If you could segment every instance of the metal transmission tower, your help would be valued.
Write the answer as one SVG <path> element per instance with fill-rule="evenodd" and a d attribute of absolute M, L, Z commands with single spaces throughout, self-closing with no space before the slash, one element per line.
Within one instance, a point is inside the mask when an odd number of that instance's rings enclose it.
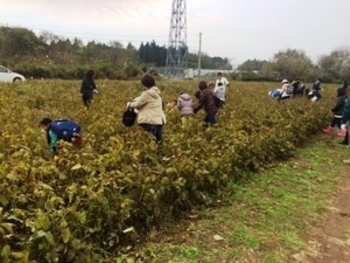
<path fill-rule="evenodd" d="M 187 30 L 186 7 L 186 0 L 172 0 L 172 8 L 170 24 L 169 37 L 167 54 L 166 67 L 166 75 L 175 76 L 180 76 L 184 74 L 184 70 L 187 66 L 187 57 L 188 53 L 187 40 Z"/>

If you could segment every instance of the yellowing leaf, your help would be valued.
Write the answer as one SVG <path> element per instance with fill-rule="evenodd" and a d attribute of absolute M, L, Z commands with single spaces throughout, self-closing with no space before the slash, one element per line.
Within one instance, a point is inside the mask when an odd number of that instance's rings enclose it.
<path fill-rule="evenodd" d="M 5 259 L 7 259 L 11 253 L 11 247 L 8 245 L 6 245 L 2 248 L 1 253 L 1 257 Z"/>
<path fill-rule="evenodd" d="M 84 224 L 86 220 L 86 212 L 81 212 L 83 213 L 79 213 L 78 216 L 79 222 L 82 224 Z"/>
<path fill-rule="evenodd" d="M 0 195 L 0 202 L 3 206 L 7 206 L 8 202 L 9 202 L 6 196 L 1 194 Z"/>
<path fill-rule="evenodd" d="M 71 169 L 72 171 L 81 169 L 82 167 L 82 165 L 81 164 L 78 164 L 74 165 Z"/>
<path fill-rule="evenodd" d="M 9 233 L 13 234 L 14 232 L 13 233 L 13 228 L 11 223 L 2 223 L 1 222 L 0 227 L 4 229 Z"/>
<path fill-rule="evenodd" d="M 64 230 L 63 228 L 61 233 L 63 241 L 65 244 L 69 241 L 71 233 L 70 232 L 69 228 L 65 228 Z"/>
<path fill-rule="evenodd" d="M 123 230 L 123 233 L 128 233 L 134 231 L 134 227 L 130 227 L 128 228 Z"/>
<path fill-rule="evenodd" d="M 45 234 L 45 238 L 51 246 L 55 246 L 55 242 L 52 234 L 50 233 L 52 232 L 48 232 Z"/>

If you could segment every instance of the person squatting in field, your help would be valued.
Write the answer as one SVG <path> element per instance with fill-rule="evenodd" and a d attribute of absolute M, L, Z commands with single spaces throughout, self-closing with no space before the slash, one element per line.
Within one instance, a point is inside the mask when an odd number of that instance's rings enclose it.
<path fill-rule="evenodd" d="M 194 104 L 191 96 L 186 92 L 181 92 L 179 97 L 177 100 L 177 107 L 180 111 L 182 126 L 184 128 L 189 126 L 190 119 L 191 119 L 194 114 Z"/>
<path fill-rule="evenodd" d="M 98 91 L 93 78 L 94 74 L 94 70 L 90 69 L 85 74 L 83 78 L 81 87 L 80 92 L 82 94 L 82 98 L 83 102 L 87 109 L 89 109 L 89 106 L 93 98 L 93 93 L 98 93 Z"/>
<path fill-rule="evenodd" d="M 336 126 L 340 129 L 341 129 L 342 119 L 343 112 L 345 104 L 347 97 L 346 93 L 347 93 L 346 89 L 342 88 L 338 88 L 337 93 L 337 98 L 335 106 L 330 110 L 335 114 L 332 121 L 328 128 L 323 130 L 324 132 L 328 134 L 332 134 L 334 130 L 335 125 Z M 343 137 L 346 135 L 344 130 L 341 130 L 339 135 Z"/>
<path fill-rule="evenodd" d="M 269 97 L 272 99 L 276 99 L 279 101 L 285 100 L 290 98 L 292 91 L 290 87 L 289 83 L 287 79 L 285 79 L 281 82 L 282 86 L 282 87 L 278 89 L 274 89 L 268 92 Z"/>
<path fill-rule="evenodd" d="M 208 87 L 206 82 L 205 81 L 201 81 L 198 86 L 199 90 L 200 91 L 198 95 L 199 99 L 198 100 L 199 104 L 198 106 L 194 108 L 194 113 L 197 113 L 200 109 L 204 108 L 205 112 L 207 113 L 203 121 L 203 126 L 206 127 L 211 126 L 215 126 L 216 124 L 216 115 L 218 111 L 218 108 L 215 103 L 214 97 L 215 95 L 213 91 Z"/>
<path fill-rule="evenodd" d="M 78 148 L 81 146 L 82 142 L 81 127 L 76 123 L 72 121 L 68 120 L 57 120 L 53 121 L 52 119 L 46 117 L 42 119 L 39 123 L 40 127 L 46 132 L 47 140 L 51 154 L 55 155 L 58 153 L 57 146 L 58 141 L 61 140 L 72 143 L 74 148 Z"/>
<path fill-rule="evenodd" d="M 127 106 L 133 109 L 137 109 L 139 111 L 138 113 L 137 120 L 140 127 L 144 130 L 153 134 L 155 137 L 157 143 L 162 143 L 162 135 L 163 125 L 166 124 L 166 118 L 165 114 L 163 110 L 163 103 L 160 90 L 156 86 L 154 78 L 150 75 L 146 74 L 141 78 L 141 82 L 144 89 L 145 89 L 141 94 L 138 99 L 131 102 L 129 102 Z"/>
<path fill-rule="evenodd" d="M 281 89 L 279 90 L 281 90 L 281 94 L 279 98 L 280 101 L 286 100 L 290 98 L 292 94 L 292 87 L 290 85 L 288 80 L 287 79 L 283 79 L 281 83 L 282 85 Z"/>

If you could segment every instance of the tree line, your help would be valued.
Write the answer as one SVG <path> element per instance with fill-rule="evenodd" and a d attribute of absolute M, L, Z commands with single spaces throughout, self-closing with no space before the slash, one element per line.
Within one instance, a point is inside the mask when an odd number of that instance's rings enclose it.
<path fill-rule="evenodd" d="M 322 82 L 333 83 L 341 83 L 346 79 L 350 79 L 350 51 L 349 47 L 341 47 L 333 50 L 329 53 L 320 56 L 315 64 L 312 61 L 303 50 L 289 49 L 275 53 L 271 60 L 265 60 L 249 59 L 237 67 L 238 70 L 233 74 L 233 78 L 248 81 L 269 81 L 280 80 L 284 78 L 291 80 L 298 78 L 308 82 L 313 82 L 316 78 L 320 78 Z"/>
<path fill-rule="evenodd" d="M 83 41 L 76 37 L 74 39 L 64 38 L 47 31 L 41 32 L 38 36 L 31 30 L 24 28 L 2 26 L 0 29 L 0 64 L 8 67 L 15 71 L 28 77 L 39 78 L 55 78 L 70 79 L 81 78 L 82 74 L 90 67 L 94 68 L 97 74 L 96 78 L 122 79 L 126 79 L 138 76 L 144 72 L 150 72 L 155 75 L 159 73 L 153 68 L 166 67 L 167 47 L 158 45 L 154 41 L 142 43 L 138 49 L 130 43 L 125 48 L 119 41 L 111 41 L 108 43 L 96 43 L 94 40 L 84 44 Z M 211 57 L 204 53 L 201 58 L 202 62 L 202 68 L 215 69 L 232 69 L 228 59 L 219 57 Z M 197 67 L 198 55 L 190 53 L 188 55 L 188 67 Z"/>

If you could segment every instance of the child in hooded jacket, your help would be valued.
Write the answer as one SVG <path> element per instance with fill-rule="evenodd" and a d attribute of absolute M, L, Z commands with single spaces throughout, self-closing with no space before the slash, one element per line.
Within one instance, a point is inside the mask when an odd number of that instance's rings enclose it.
<path fill-rule="evenodd" d="M 328 134 L 332 134 L 334 130 L 334 126 L 335 128 L 336 124 L 338 128 L 341 129 L 342 120 L 344 107 L 346 102 L 347 97 L 346 94 L 346 89 L 342 88 L 339 88 L 337 91 L 337 99 L 336 104 L 331 110 L 334 114 L 333 120 L 332 121 L 328 128 L 323 130 L 324 132 Z M 343 137 L 345 136 L 345 131 L 341 130 L 340 134 L 339 135 Z"/>
<path fill-rule="evenodd" d="M 183 128 L 188 126 L 188 119 L 194 115 L 194 104 L 191 96 L 186 92 L 181 92 L 181 93 L 178 99 L 177 100 L 177 107 L 180 111 L 181 119 Z"/>

